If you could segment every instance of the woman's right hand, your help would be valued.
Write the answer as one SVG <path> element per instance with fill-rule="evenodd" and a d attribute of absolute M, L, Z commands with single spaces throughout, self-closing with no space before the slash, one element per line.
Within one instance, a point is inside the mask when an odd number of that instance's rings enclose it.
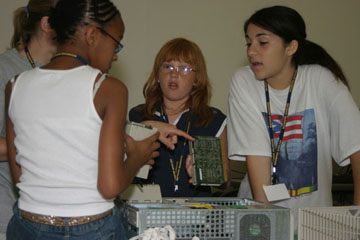
<path fill-rule="evenodd" d="M 145 164 L 153 165 L 154 164 L 154 160 L 153 159 L 158 157 L 160 153 L 156 150 L 160 147 L 160 143 L 156 140 L 159 138 L 160 133 L 158 132 L 157 132 L 145 139 L 140 141 L 136 141 L 131 137 L 129 135 L 125 134 L 126 149 L 127 158 L 130 159 L 135 159 L 137 167 L 139 168 L 141 167 Z"/>
<path fill-rule="evenodd" d="M 174 125 L 158 121 L 154 121 L 149 120 L 142 122 L 142 124 L 149 125 L 153 127 L 157 128 L 160 133 L 159 140 L 169 148 L 173 150 L 174 148 L 175 150 L 175 144 L 178 142 L 177 137 L 180 136 L 185 138 L 191 141 L 195 141 L 193 140 L 195 139 L 185 132 L 176 128 Z"/>

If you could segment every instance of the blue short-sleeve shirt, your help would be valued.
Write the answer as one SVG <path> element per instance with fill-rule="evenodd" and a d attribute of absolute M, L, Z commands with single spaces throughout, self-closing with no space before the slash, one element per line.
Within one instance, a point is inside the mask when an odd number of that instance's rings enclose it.
<path fill-rule="evenodd" d="M 143 183 L 152 183 L 159 184 L 160 186 L 162 197 L 206 197 L 211 196 L 211 191 L 210 187 L 202 186 L 195 186 L 189 183 L 189 178 L 186 171 L 185 164 L 186 157 L 189 153 L 189 147 L 187 143 L 184 147 L 184 138 L 179 137 L 174 151 L 167 148 L 165 145 L 161 144 L 160 150 L 160 156 L 156 159 L 153 167 L 149 174 L 148 179 Z M 189 119 L 191 120 L 189 135 L 194 136 L 214 136 L 219 137 L 223 131 L 226 125 L 226 116 L 219 110 L 215 108 L 211 108 L 213 112 L 213 116 L 207 126 L 201 127 L 195 126 L 198 120 L 198 116 L 188 111 L 183 112 L 179 118 L 175 123 L 177 128 L 186 132 Z M 143 113 L 140 109 L 144 106 L 143 104 L 131 109 L 129 113 L 129 121 L 142 122 L 149 119 L 145 118 Z M 181 154 L 183 158 L 179 175 L 179 180 L 175 182 L 172 168 L 170 160 L 170 157 L 174 159 L 173 162 L 175 165 L 177 160 L 179 162 Z M 162 121 L 160 111 L 155 112 L 155 118 L 151 120 Z M 175 185 L 178 185 L 178 190 L 175 192 Z"/>

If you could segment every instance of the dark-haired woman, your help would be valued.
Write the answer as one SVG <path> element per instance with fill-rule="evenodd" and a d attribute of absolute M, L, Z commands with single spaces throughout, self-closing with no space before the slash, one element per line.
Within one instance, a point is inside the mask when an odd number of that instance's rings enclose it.
<path fill-rule="evenodd" d="M 9 223 L 7 231 L 7 239 L 126 239 L 119 211 L 114 206 L 113 199 L 129 185 L 139 168 L 158 155 L 157 133 L 142 141 L 137 142 L 124 134 L 127 109 L 127 89 L 121 81 L 106 75 L 122 46 L 121 42 L 124 32 L 124 25 L 119 12 L 110 0 L 60 0 L 49 16 L 49 23 L 56 32 L 58 51 L 47 65 L 23 73 L 12 79 L 6 86 L 7 136 L 9 160 L 13 178 L 19 189 L 19 201 L 14 207 L 14 214 Z M 124 162 L 124 144 L 126 140 L 127 158 Z"/>
<path fill-rule="evenodd" d="M 263 189 L 263 185 L 284 183 L 290 195 L 290 199 L 281 201 L 276 204 L 294 209 L 296 222 L 297 219 L 297 208 L 315 206 L 332 206 L 331 188 L 332 184 L 332 157 L 341 167 L 351 163 L 354 177 L 354 204 L 360 205 L 360 113 L 349 92 L 346 79 L 339 65 L 318 45 L 306 39 L 305 23 L 300 15 L 293 9 L 281 6 L 276 6 L 258 10 L 245 22 L 244 29 L 247 46 L 247 54 L 250 66 L 239 69 L 233 76 L 229 95 L 228 122 L 229 132 L 228 136 L 230 160 L 246 160 L 249 179 L 244 180 L 240 189 L 240 197 L 252 197 L 256 200 L 266 202 L 267 198 Z"/>
<path fill-rule="evenodd" d="M 49 62 L 51 57 L 56 53 L 56 43 L 54 40 L 54 32 L 49 26 L 48 21 L 48 17 L 51 7 L 54 7 L 56 0 L 30 0 L 27 6 L 18 8 L 14 13 L 13 17 L 14 31 L 11 43 L 11 49 L 5 52 L 0 55 L 0 146 L 0 239 L 5 238 L 7 224 L 12 215 L 12 207 L 16 200 L 16 195 L 14 191 L 14 185 L 12 181 L 8 162 L 7 161 L 7 149 L 5 135 L 5 99 L 4 95 L 5 91 L 5 87 L 8 81 L 17 74 Z"/>

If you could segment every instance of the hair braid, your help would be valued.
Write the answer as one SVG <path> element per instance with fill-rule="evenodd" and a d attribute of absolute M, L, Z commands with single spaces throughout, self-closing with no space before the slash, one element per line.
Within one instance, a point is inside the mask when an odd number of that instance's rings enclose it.
<path fill-rule="evenodd" d="M 110 0 L 59 0 L 59 1 L 55 8 L 50 15 L 49 22 L 52 28 L 56 31 L 57 35 L 57 40 L 60 45 L 63 44 L 71 38 L 76 32 L 79 26 L 88 24 L 88 21 L 96 22 L 102 26 L 109 22 L 118 14 L 120 14 L 118 9 L 115 6 Z"/>

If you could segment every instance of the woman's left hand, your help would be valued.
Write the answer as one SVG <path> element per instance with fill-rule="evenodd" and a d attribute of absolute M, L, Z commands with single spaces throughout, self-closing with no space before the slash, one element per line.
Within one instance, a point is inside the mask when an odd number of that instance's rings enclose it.
<path fill-rule="evenodd" d="M 189 154 L 186 159 L 186 170 L 189 177 L 190 177 L 189 182 L 190 183 L 192 183 L 193 166 L 193 162 L 191 158 L 191 155 Z"/>

